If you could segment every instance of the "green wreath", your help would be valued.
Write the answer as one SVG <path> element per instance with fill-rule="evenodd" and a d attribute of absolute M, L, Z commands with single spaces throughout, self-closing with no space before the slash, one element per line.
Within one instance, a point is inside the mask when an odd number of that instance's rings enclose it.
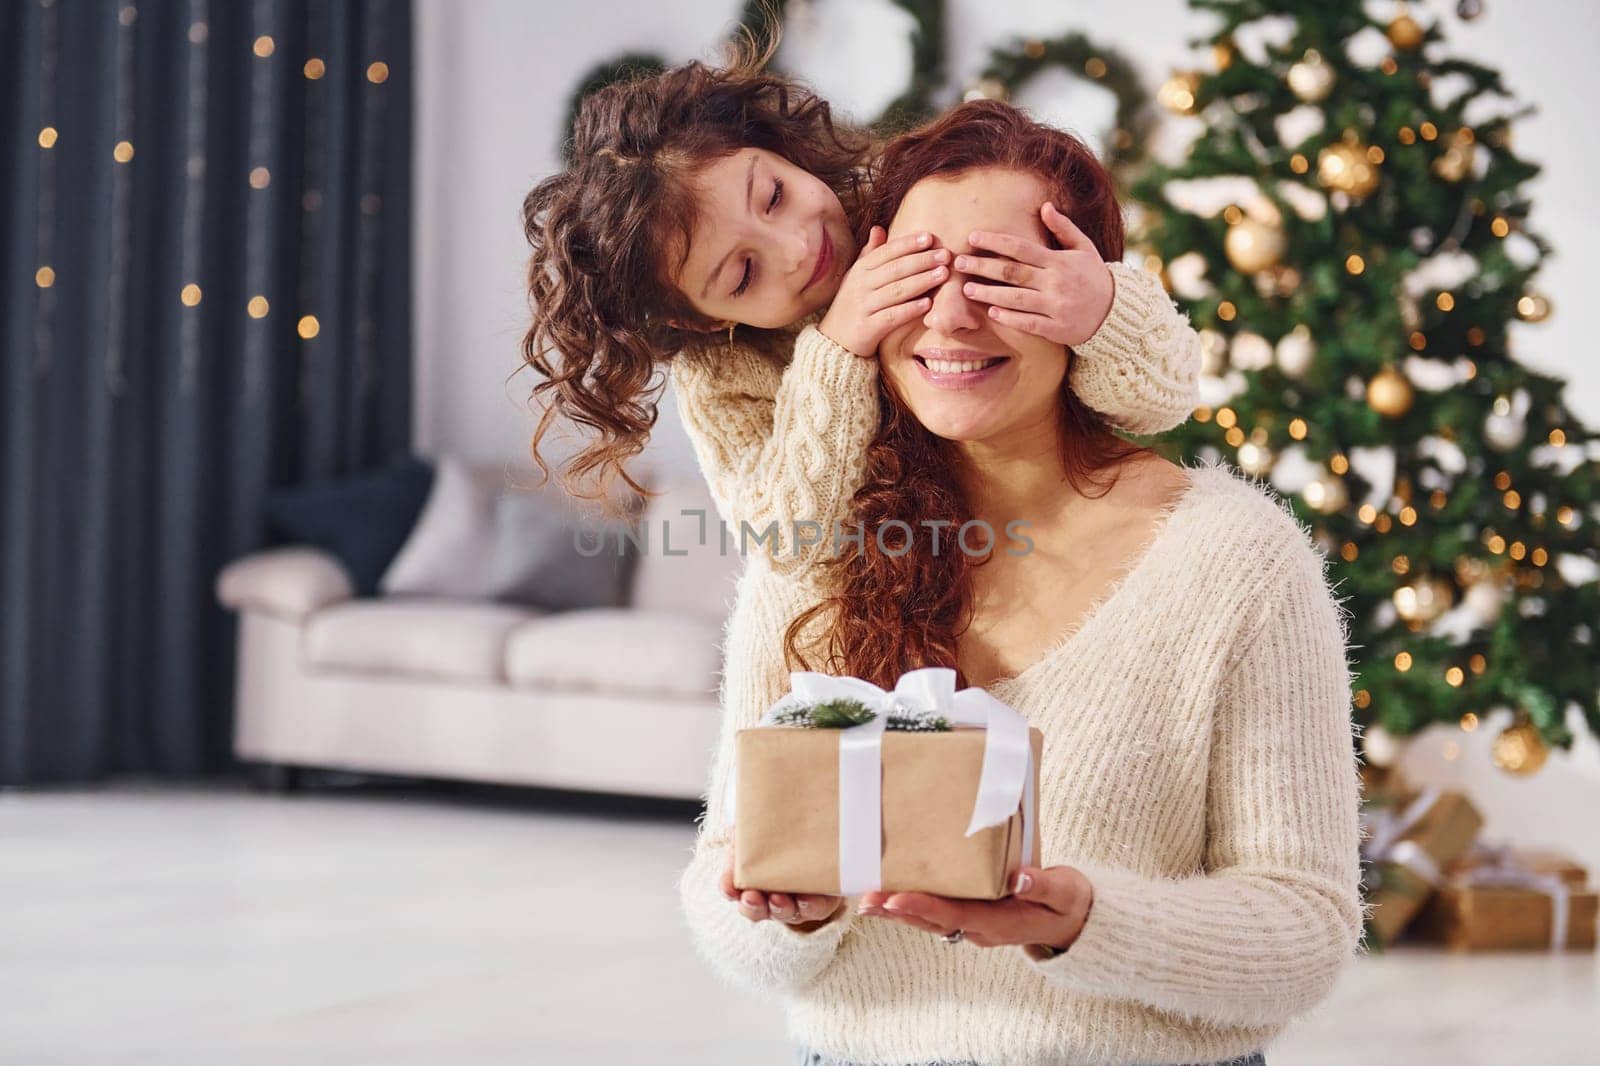
<path fill-rule="evenodd" d="M 1016 38 L 1011 44 L 994 50 L 988 65 L 971 91 L 987 96 L 994 87 L 1004 87 L 999 98 L 1005 99 L 1036 75 L 1053 67 L 1110 89 L 1117 102 L 1114 128 L 1106 136 L 1104 157 L 1112 170 L 1122 170 L 1138 162 L 1143 156 L 1146 137 L 1153 122 L 1150 97 L 1139 78 L 1134 64 L 1115 50 L 1097 45 L 1080 31 L 1049 40 Z"/>

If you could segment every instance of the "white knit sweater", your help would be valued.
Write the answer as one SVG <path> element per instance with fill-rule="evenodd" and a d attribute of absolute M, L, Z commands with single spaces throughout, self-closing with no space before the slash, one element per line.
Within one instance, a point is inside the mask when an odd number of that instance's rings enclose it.
<path fill-rule="evenodd" d="M 896 922 L 855 916 L 853 898 L 835 920 L 808 934 L 776 922 L 749 923 L 716 886 L 732 833 L 721 799 L 735 730 L 750 727 L 789 686 L 780 644 L 786 623 L 821 596 L 813 554 L 751 553 L 725 633 L 722 732 L 708 784 L 706 817 L 679 889 L 697 949 L 724 981 L 782 997 L 792 1038 L 841 1057 L 881 1064 L 952 1057 L 992 1064 L 1208 1062 L 1263 1047 L 1289 1018 L 1320 1002 L 1355 949 L 1361 926 L 1356 766 L 1351 739 L 1343 618 L 1325 580 L 1323 555 L 1286 506 L 1221 463 L 1190 467 L 1190 488 L 1162 515 L 1156 540 L 1069 637 L 1021 674 L 987 686 L 1045 734 L 1039 809 L 1045 866 L 1069 864 L 1085 872 L 1096 891 L 1088 922 L 1068 952 L 1046 960 L 1021 947 L 952 946 Z M 729 359 L 714 376 L 674 367 L 681 413 L 725 521 L 816 517 L 829 529 L 861 482 L 861 458 L 876 429 L 876 360 L 859 360 L 807 327 L 786 369 L 754 356 Z M 1165 429 L 1189 414 L 1198 364 L 1193 332 L 1145 276 L 1119 269 L 1113 311 L 1094 338 L 1075 350 L 1075 374 L 1112 383 L 1100 404 L 1146 410 L 1145 425 Z M 1182 397 L 1182 410 L 1159 415 L 1160 395 Z"/>

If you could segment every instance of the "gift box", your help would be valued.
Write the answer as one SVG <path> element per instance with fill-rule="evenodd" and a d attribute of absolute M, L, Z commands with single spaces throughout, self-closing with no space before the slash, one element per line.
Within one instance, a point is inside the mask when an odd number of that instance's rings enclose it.
<path fill-rule="evenodd" d="M 891 693 L 859 679 L 798 671 L 791 674 L 792 692 L 767 712 L 759 726 L 735 733 L 734 810 L 734 885 L 768 891 L 853 895 L 872 890 L 925 892 L 951 897 L 992 900 L 1008 896 L 1014 874 L 1021 866 L 1037 864 L 1041 849 L 1036 807 L 1043 734 L 980 687 L 955 691 L 955 670 L 932 667 L 903 675 Z M 840 707 L 856 709 L 838 718 Z"/>
<path fill-rule="evenodd" d="M 1369 926 L 1381 945 L 1390 945 L 1421 911 L 1445 877 L 1441 869 L 1467 854 L 1483 824 L 1481 815 L 1462 792 L 1430 787 L 1408 798 L 1405 802 L 1363 812 L 1370 832 L 1362 847 L 1363 859 L 1370 863 L 1374 880 L 1368 891 L 1372 906 Z"/>
<path fill-rule="evenodd" d="M 1412 929 L 1419 938 L 1444 944 L 1454 951 L 1596 949 L 1596 920 L 1600 907 L 1600 894 L 1587 886 L 1588 872 L 1579 864 L 1556 851 L 1480 845 L 1446 868 L 1444 881 L 1417 917 Z"/>

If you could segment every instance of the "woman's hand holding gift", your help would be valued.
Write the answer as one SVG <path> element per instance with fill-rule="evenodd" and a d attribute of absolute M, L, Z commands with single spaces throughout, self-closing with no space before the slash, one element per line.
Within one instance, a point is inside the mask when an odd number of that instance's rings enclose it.
<path fill-rule="evenodd" d="M 1096 332 L 1109 313 L 1114 297 L 1114 278 L 1091 240 L 1065 215 L 1048 202 L 1041 207 L 1042 221 L 1063 247 L 1054 250 L 1038 242 L 1001 233 L 976 231 L 968 238 L 971 247 L 994 255 L 964 254 L 956 257 L 955 270 L 972 277 L 992 279 L 1003 284 L 990 284 L 969 280 L 962 287 L 967 297 L 989 304 L 989 316 L 996 323 L 1070 346 L 1084 342 Z"/>
<path fill-rule="evenodd" d="M 1019 871 L 1012 895 L 997 901 L 958 899 L 916 892 L 870 892 L 863 894 L 858 911 L 862 915 L 892 919 L 939 936 L 963 929 L 964 940 L 981 947 L 1038 944 L 1066 951 L 1085 926 L 1093 901 L 1093 887 L 1085 875 L 1071 866 L 1055 866 L 1047 868 L 1026 867 Z"/>
<path fill-rule="evenodd" d="M 735 887 L 733 879 L 734 861 L 734 848 L 731 843 L 728 848 L 728 856 L 720 881 L 721 890 L 729 900 L 738 902 L 741 914 L 751 921 L 776 920 L 805 931 L 809 931 L 825 923 L 833 917 L 844 901 L 844 897 L 815 894 L 768 893 L 752 889 L 741 891 Z"/>

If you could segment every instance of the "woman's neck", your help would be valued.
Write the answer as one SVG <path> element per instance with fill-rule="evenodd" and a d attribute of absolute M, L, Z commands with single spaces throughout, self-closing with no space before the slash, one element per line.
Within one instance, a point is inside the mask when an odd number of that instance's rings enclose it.
<path fill-rule="evenodd" d="M 1000 534 L 1008 521 L 1019 520 L 1039 523 L 1083 498 L 1067 479 L 1061 460 L 1060 426 L 1052 411 L 1050 417 L 1040 422 L 1012 428 L 1001 435 L 981 441 L 956 441 L 956 477 L 976 517 L 986 521 Z"/>

